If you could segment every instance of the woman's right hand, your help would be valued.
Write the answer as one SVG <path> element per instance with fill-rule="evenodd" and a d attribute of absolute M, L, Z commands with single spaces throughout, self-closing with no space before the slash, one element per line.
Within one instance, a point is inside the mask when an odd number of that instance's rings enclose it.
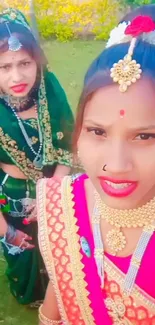
<path fill-rule="evenodd" d="M 15 246 L 17 246 L 24 249 L 29 250 L 33 249 L 35 246 L 28 242 L 32 240 L 32 237 L 29 236 L 25 233 L 19 230 L 16 230 L 16 235 L 14 239 L 10 242 L 9 243 Z"/>

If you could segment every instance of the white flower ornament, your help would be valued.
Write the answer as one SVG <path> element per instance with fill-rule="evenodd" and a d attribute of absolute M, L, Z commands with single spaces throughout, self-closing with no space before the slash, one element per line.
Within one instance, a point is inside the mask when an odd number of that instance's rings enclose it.
<path fill-rule="evenodd" d="M 116 63 L 115 62 L 110 70 L 110 75 L 114 83 L 119 83 L 119 90 L 124 93 L 128 88 L 130 86 L 134 83 L 141 78 L 142 72 L 141 66 L 132 58 L 135 46 L 138 38 L 150 44 L 155 45 L 155 23 L 150 16 L 137 16 L 130 22 L 125 22 L 121 23 L 111 31 L 109 39 L 107 43 L 106 48 L 119 44 L 128 42 L 130 43 L 127 54 L 121 59 Z"/>
<path fill-rule="evenodd" d="M 106 45 L 106 48 L 110 47 L 114 45 L 119 44 L 123 42 L 126 42 L 131 40 L 131 37 L 127 35 L 125 35 L 125 31 L 128 25 L 129 27 L 130 23 L 131 22 L 125 23 L 127 22 L 122 22 L 124 23 L 121 23 L 111 31 L 109 40 L 108 41 Z"/>

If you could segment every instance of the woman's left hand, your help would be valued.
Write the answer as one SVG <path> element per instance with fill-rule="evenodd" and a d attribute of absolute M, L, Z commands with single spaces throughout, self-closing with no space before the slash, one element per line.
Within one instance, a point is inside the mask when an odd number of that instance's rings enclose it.
<path fill-rule="evenodd" d="M 37 210 L 36 203 L 37 202 L 33 203 L 33 205 L 28 206 L 28 209 L 27 207 L 26 211 L 29 215 L 28 217 L 23 220 L 27 220 L 25 222 L 26 225 L 26 223 L 29 224 L 33 222 L 36 222 L 37 220 Z"/>

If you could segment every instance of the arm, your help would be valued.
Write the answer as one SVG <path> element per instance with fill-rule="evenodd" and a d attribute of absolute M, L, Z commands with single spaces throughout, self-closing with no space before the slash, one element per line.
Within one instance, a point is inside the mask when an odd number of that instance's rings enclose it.
<path fill-rule="evenodd" d="M 8 225 L 4 217 L 3 216 L 2 212 L 0 210 L 0 237 L 4 237 L 7 232 L 8 226 Z"/>
<path fill-rule="evenodd" d="M 52 324 L 52 320 L 54 325 L 62 324 L 60 317 L 60 313 L 59 312 L 55 295 L 53 287 L 51 282 L 50 281 L 46 292 L 46 293 L 43 305 L 40 307 L 39 312 L 39 325 L 47 325 L 50 323 Z M 51 321 L 48 321 L 49 320 Z"/>
<path fill-rule="evenodd" d="M 19 230 L 17 230 L 13 227 L 7 224 L 7 223 L 1 211 L 0 212 L 0 237 L 3 237 L 3 242 L 4 243 L 8 242 L 8 244 L 12 244 L 10 245 L 21 247 L 26 249 L 30 249 L 34 248 L 34 245 L 31 244 L 26 241 L 31 241 L 32 239 L 31 237 Z M 22 241 L 24 243 L 21 245 Z M 4 239 L 5 238 L 6 236 L 6 239 Z"/>
<path fill-rule="evenodd" d="M 56 169 L 54 173 L 54 176 L 59 177 L 63 177 L 69 174 L 71 169 L 69 166 L 61 165 L 57 165 Z"/>

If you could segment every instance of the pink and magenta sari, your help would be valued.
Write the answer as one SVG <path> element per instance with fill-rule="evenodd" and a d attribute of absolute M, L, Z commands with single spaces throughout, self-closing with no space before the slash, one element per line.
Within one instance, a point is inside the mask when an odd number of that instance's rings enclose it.
<path fill-rule="evenodd" d="M 71 177 L 67 176 L 62 181 L 57 179 L 41 180 L 38 186 L 38 207 L 39 239 L 40 247 L 49 276 L 54 288 L 60 312 L 64 324 L 75 325 L 155 325 L 155 235 L 153 235 L 146 250 L 138 276 L 133 290 L 131 296 L 124 297 L 122 293 L 122 284 L 130 263 L 131 256 L 123 258 L 110 256 L 106 253 L 105 260 L 105 283 L 104 288 L 101 288 L 100 279 L 97 272 L 97 268 L 94 257 L 94 242 L 89 219 L 85 194 L 84 184 L 86 177 L 83 175 L 73 182 Z M 91 257 L 86 256 L 81 248 L 80 241 L 80 237 L 84 237 L 88 241 L 91 251 Z"/>

